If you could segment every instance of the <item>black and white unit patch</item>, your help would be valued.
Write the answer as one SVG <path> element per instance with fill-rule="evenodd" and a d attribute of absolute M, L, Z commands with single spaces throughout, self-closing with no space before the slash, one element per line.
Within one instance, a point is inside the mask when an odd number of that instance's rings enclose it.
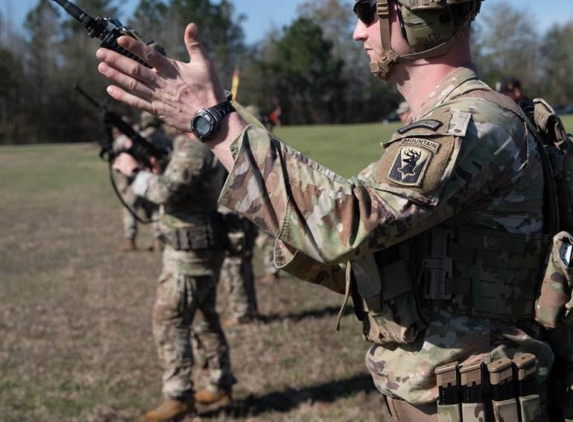
<path fill-rule="evenodd" d="M 413 138 L 408 138 L 401 141 L 399 150 L 396 156 L 388 174 L 388 178 L 392 181 L 400 185 L 417 187 L 422 185 L 428 167 L 433 157 L 438 151 L 440 147 L 439 143 L 427 139 Z"/>

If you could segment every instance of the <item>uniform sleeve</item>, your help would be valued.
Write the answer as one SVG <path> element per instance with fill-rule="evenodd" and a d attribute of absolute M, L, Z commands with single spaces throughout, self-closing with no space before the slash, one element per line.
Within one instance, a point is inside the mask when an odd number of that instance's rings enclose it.
<path fill-rule="evenodd" d="M 147 188 L 143 196 L 150 201 L 159 205 L 165 205 L 178 200 L 182 196 L 191 191 L 195 190 L 198 183 L 202 183 L 203 175 L 207 172 L 212 171 L 213 162 L 213 158 L 212 154 L 207 154 L 205 148 L 200 144 L 195 145 L 195 141 L 180 139 L 175 142 L 176 146 L 170 161 L 165 170 L 161 175 L 153 175 L 148 181 Z"/>
<path fill-rule="evenodd" d="M 474 110 L 470 110 L 462 105 L 457 109 L 446 107 L 400 131 L 385 145 L 386 151 L 380 159 L 357 177 L 349 180 L 338 175 L 276 139 L 269 132 L 249 126 L 232 146 L 235 161 L 220 198 L 220 202 L 250 219 L 292 249 L 321 265 L 334 266 L 358 256 L 386 248 L 416 235 L 450 218 L 457 212 L 469 206 L 480 195 L 495 190 L 497 185 L 507 181 L 523 170 L 527 155 L 522 133 L 508 133 L 499 125 L 490 123 L 491 115 L 484 119 Z M 285 258 L 281 265 L 292 267 Z M 298 260 L 296 252 L 289 259 Z"/>

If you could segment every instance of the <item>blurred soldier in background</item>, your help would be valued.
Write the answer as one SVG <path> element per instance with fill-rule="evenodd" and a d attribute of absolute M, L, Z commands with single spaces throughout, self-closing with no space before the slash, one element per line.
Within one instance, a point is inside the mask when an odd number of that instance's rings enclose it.
<path fill-rule="evenodd" d="M 258 308 L 254 283 L 253 258 L 253 250 L 258 230 L 256 226 L 248 220 L 243 218 L 224 207 L 218 207 L 223 217 L 228 233 L 228 241 L 227 254 L 222 266 L 220 279 L 227 291 L 230 316 L 223 322 L 223 326 L 228 327 L 249 323 L 258 319 Z"/>
<path fill-rule="evenodd" d="M 151 171 L 140 169 L 140 165 L 129 155 L 121 154 L 114 163 L 115 168 L 131 179 L 134 193 L 161 206 L 160 220 L 162 237 L 166 244 L 163 253 L 163 270 L 160 276 L 152 317 L 153 333 L 163 373 L 163 393 L 166 399 L 159 407 L 143 415 L 143 421 L 161 422 L 177 420 L 195 412 L 195 402 L 205 404 L 230 403 L 232 386 L 236 381 L 231 371 L 229 349 L 216 309 L 217 284 L 224 253 L 225 235 L 220 215 L 217 211 L 217 198 L 221 189 L 224 170 L 215 157 L 205 145 L 184 135 L 175 137 L 172 158 L 165 169 L 156 168 Z M 190 332 L 197 310 L 203 315 L 203 324 L 195 333 L 203 348 L 202 352 L 209 372 L 208 389 L 195 393 L 192 378 L 193 357 Z M 147 136 L 160 136 L 157 130 L 154 135 L 144 132 Z"/>
<path fill-rule="evenodd" d="M 496 83 L 495 86 L 496 91 L 500 93 L 508 96 L 511 98 L 519 105 L 526 115 L 528 117 L 533 121 L 533 113 L 534 107 L 533 103 L 523 92 L 520 80 L 513 77 L 505 77 Z"/>
<path fill-rule="evenodd" d="M 404 102 L 401 102 L 396 110 L 396 114 L 397 114 L 402 124 L 406 124 L 406 123 L 410 117 L 410 108 L 407 102 L 403 101 Z"/>
<path fill-rule="evenodd" d="M 160 241 L 159 212 L 159 207 L 155 204 L 134 194 L 126 177 L 119 172 L 115 177 L 116 186 L 121 195 L 123 200 L 127 206 L 122 208 L 122 221 L 123 225 L 124 241 L 119 249 L 124 252 L 135 251 L 137 247 L 136 239 L 138 234 L 138 221 L 134 214 L 141 213 L 146 220 L 150 222 L 153 238 L 152 244 L 148 248 L 149 251 L 161 252 L 162 246 Z M 151 135 L 157 130 L 157 123 L 154 118 L 150 113 L 144 111 L 141 113 L 139 129 Z M 113 149 L 116 154 L 120 153 L 126 149 L 126 142 L 129 138 L 114 128 L 113 131 L 114 138 L 113 145 Z M 154 136 L 148 137 L 142 133 L 143 137 L 153 143 L 159 149 L 172 149 L 171 140 L 163 136 Z M 139 130 L 138 126 L 134 126 L 134 130 Z M 168 145 L 164 144 L 169 141 Z"/>
<path fill-rule="evenodd" d="M 268 124 L 267 128 L 271 131 L 276 127 L 280 127 L 282 123 L 280 119 L 282 114 L 282 108 L 277 98 L 276 98 L 274 99 L 273 100 L 273 108 L 269 113 L 267 117 Z"/>
<path fill-rule="evenodd" d="M 262 255 L 264 275 L 259 281 L 263 284 L 271 284 L 278 281 L 280 272 L 274 263 L 274 248 L 276 239 L 264 231 L 259 231 L 259 234 L 256 240 L 256 244 Z"/>

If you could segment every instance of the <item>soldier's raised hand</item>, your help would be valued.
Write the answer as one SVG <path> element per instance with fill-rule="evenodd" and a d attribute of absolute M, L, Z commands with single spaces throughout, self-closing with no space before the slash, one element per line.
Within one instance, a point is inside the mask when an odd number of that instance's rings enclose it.
<path fill-rule="evenodd" d="M 215 71 L 199 39 L 197 26 L 192 23 L 186 27 L 184 39 L 189 56 L 189 62 L 185 63 L 166 57 L 134 38 L 125 36 L 118 39 L 119 44 L 151 65 L 152 69 L 147 68 L 125 56 L 104 48 L 98 49 L 96 56 L 101 62 L 97 69 L 115 84 L 108 87 L 107 91 L 113 98 L 136 108 L 149 111 L 170 125 L 184 132 L 190 132 L 190 122 L 198 109 L 215 105 L 225 99 L 224 93 Z"/>

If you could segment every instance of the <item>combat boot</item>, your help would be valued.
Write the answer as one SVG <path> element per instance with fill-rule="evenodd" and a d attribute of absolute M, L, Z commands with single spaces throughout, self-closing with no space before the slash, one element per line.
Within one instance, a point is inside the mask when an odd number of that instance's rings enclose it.
<path fill-rule="evenodd" d="M 257 316 L 245 316 L 243 317 L 231 317 L 226 319 L 222 322 L 222 326 L 226 328 L 232 327 L 240 325 L 244 325 L 249 324 L 256 321 L 257 320 Z"/>
<path fill-rule="evenodd" d="M 216 404 L 222 406 L 231 403 L 232 399 L 231 388 L 229 387 L 227 388 L 220 388 L 216 390 L 207 389 L 199 391 L 195 394 L 195 401 L 200 404 L 205 405 L 211 405 Z"/>
<path fill-rule="evenodd" d="M 124 241 L 124 242 L 119 249 L 122 252 L 126 252 L 135 251 L 136 249 L 135 238 L 126 238 Z"/>
<path fill-rule="evenodd" d="M 195 415 L 196 411 L 193 398 L 185 400 L 177 400 L 168 398 L 156 408 L 144 414 L 140 419 L 141 422 L 177 422 L 189 415 Z"/>

